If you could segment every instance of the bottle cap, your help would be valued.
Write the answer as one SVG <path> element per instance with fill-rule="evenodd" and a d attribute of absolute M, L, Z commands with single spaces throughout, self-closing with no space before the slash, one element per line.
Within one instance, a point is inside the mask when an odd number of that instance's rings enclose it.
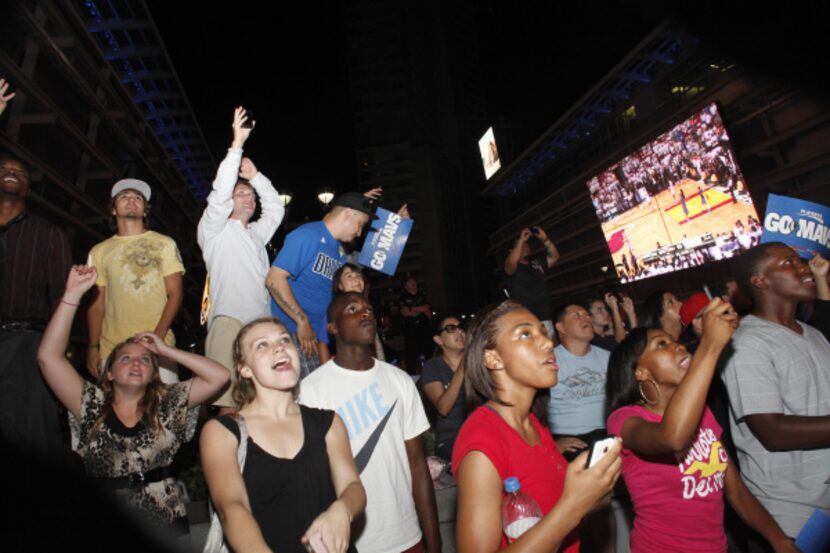
<path fill-rule="evenodd" d="M 514 493 L 520 489 L 520 483 L 518 478 L 514 477 L 510 477 L 504 480 L 504 488 L 507 493 Z"/>

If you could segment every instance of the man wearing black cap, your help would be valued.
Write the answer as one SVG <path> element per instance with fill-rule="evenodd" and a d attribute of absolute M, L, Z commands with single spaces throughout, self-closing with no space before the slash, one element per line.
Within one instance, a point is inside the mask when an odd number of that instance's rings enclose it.
<path fill-rule="evenodd" d="M 273 263 L 266 280 L 266 285 L 272 297 L 272 313 L 281 320 L 295 337 L 301 353 L 301 378 L 306 376 L 329 357 L 326 311 L 332 298 L 332 275 L 347 259 L 341 242 L 350 242 L 360 235 L 364 226 L 371 220 L 375 219 L 370 197 L 377 197 L 348 191 L 334 199 L 331 211 L 324 216 L 323 220 L 302 225 L 287 236 L 284 244 Z"/>

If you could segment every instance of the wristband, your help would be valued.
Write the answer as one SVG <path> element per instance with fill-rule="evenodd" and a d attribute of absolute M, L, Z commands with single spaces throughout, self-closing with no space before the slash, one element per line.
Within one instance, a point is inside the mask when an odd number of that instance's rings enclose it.
<path fill-rule="evenodd" d="M 61 298 L 60 303 L 63 303 L 70 306 L 77 307 L 79 306 L 79 303 L 73 303 Z"/>

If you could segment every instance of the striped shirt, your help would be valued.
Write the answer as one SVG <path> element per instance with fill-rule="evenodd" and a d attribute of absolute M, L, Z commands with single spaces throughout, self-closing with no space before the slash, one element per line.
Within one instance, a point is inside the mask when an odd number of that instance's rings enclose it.
<path fill-rule="evenodd" d="M 71 266 L 71 251 L 67 237 L 61 229 L 44 219 L 24 211 L 6 225 L 0 227 L 0 291 L 0 322 L 27 322 L 42 325 L 47 323 L 55 306 L 63 295 L 66 279 Z"/>
<path fill-rule="evenodd" d="M 743 478 L 748 487 L 790 537 L 795 537 L 814 510 L 818 508 L 830 515 L 830 447 L 784 451 L 768 451 L 748 427 L 745 417 L 756 414 L 779 414 L 812 417 L 830 416 L 830 344 L 816 329 L 804 323 L 799 323 L 804 333 L 800 334 L 784 326 L 749 315 L 743 319 L 733 338 L 735 352 L 726 364 L 722 377 L 728 391 L 731 410 L 730 423 Z"/>

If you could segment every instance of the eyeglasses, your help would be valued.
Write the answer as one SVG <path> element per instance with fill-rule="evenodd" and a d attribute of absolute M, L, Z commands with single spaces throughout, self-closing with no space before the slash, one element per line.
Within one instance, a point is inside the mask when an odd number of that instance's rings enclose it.
<path fill-rule="evenodd" d="M 464 330 L 461 326 L 460 324 L 449 324 L 439 329 L 439 334 L 445 332 L 452 334 L 460 330 L 462 331 Z"/>

